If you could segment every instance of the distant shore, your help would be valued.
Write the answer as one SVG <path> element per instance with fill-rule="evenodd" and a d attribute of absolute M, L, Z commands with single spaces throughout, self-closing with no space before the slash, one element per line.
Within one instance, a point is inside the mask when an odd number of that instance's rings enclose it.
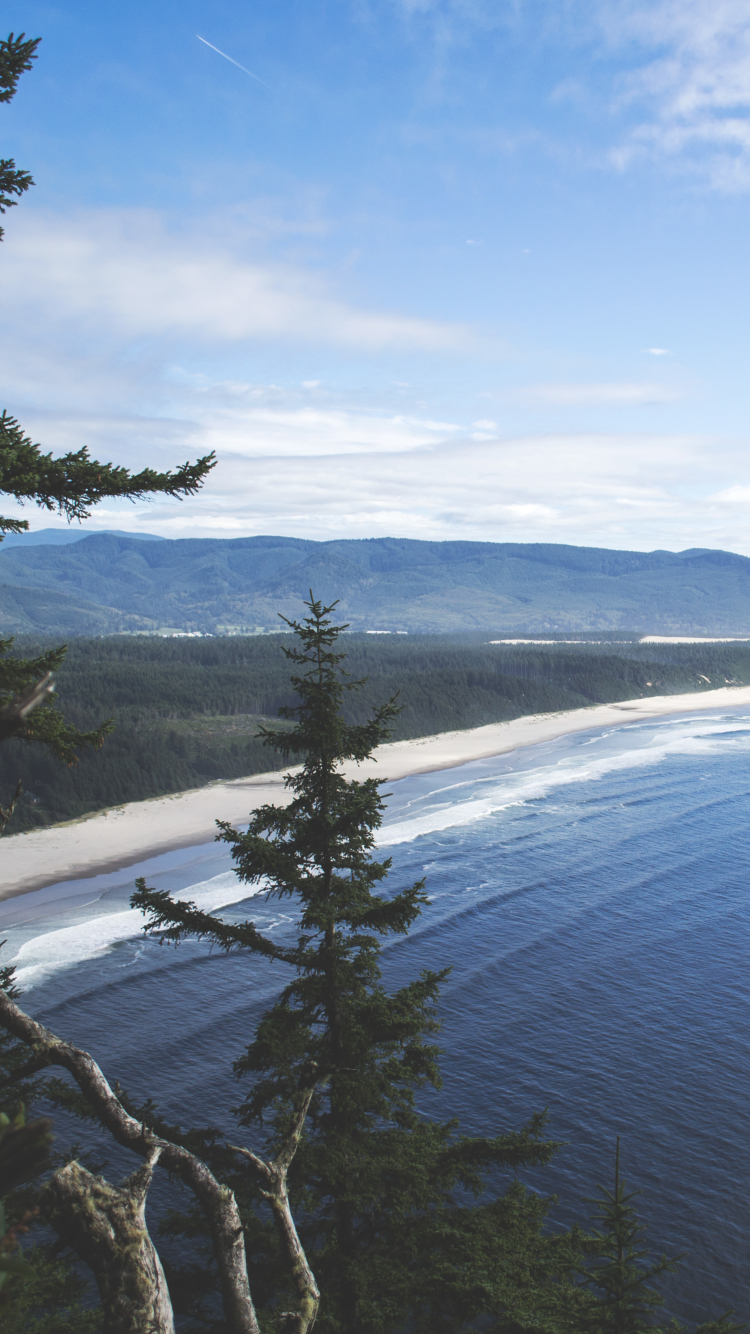
<path fill-rule="evenodd" d="M 207 787 L 112 808 L 78 820 L 3 838 L 0 842 L 0 901 L 56 883 L 118 870 L 164 852 L 209 842 L 215 836 L 217 819 L 243 824 L 258 805 L 285 801 L 283 773 L 277 772 L 211 784 Z M 552 713 L 530 715 L 502 723 L 387 744 L 377 750 L 372 764 L 346 766 L 347 777 L 373 775 L 391 781 L 460 765 L 588 729 L 701 710 L 750 706 L 750 686 L 626 701 Z"/>

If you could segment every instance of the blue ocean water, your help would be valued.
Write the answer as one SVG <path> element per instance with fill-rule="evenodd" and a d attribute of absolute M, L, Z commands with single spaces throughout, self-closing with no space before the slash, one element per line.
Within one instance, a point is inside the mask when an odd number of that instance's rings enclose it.
<path fill-rule="evenodd" d="M 445 1088 L 423 1100 L 428 1115 L 458 1115 L 467 1132 L 492 1133 L 519 1126 L 533 1111 L 549 1108 L 551 1135 L 566 1142 L 550 1168 L 528 1178 L 534 1188 L 560 1196 L 553 1216 L 559 1225 L 588 1217 L 587 1197 L 612 1176 L 615 1136 L 621 1134 L 625 1177 L 644 1192 L 639 1205 L 655 1250 L 689 1254 L 676 1277 L 665 1282 L 674 1315 L 706 1318 L 730 1307 L 749 1319 L 750 1040 L 747 963 L 750 940 L 750 712 L 707 712 L 595 730 L 392 785 L 381 843 L 393 860 L 393 888 L 426 877 L 430 903 L 415 931 L 385 950 L 385 980 L 394 987 L 423 968 L 453 967 L 442 997 Z M 152 1097 L 168 1115 L 193 1123 L 227 1123 L 241 1093 L 228 1067 L 252 1036 L 254 1022 L 285 979 L 279 966 L 214 952 L 193 942 L 174 950 L 139 936 L 141 918 L 127 906 L 136 875 L 230 917 L 251 912 L 258 925 L 280 937 L 290 929 L 289 905 L 246 900 L 222 844 L 174 852 L 120 872 L 51 887 L 0 905 L 4 961 L 15 961 L 27 1008 L 61 1034 L 91 1050 L 111 1080 L 119 1079 L 135 1097 Z"/>

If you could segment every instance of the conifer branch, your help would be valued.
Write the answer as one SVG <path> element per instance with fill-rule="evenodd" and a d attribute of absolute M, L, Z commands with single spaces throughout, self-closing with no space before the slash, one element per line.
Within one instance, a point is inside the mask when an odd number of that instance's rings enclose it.
<path fill-rule="evenodd" d="M 160 934 L 162 942 L 176 943 L 188 937 L 209 940 L 227 952 L 235 948 L 244 948 L 272 959 L 293 963 L 297 960 L 297 952 L 280 948 L 256 929 L 252 922 L 228 925 L 213 915 L 199 910 L 193 902 L 173 900 L 168 892 L 150 889 L 143 878 L 137 878 L 136 891 L 131 898 L 131 906 L 139 909 L 149 917 L 143 929 L 146 935 Z"/>
<path fill-rule="evenodd" d="M 21 731 L 29 714 L 52 695 L 55 688 L 52 682 L 52 672 L 48 671 L 44 676 L 23 693 L 14 697 L 0 709 L 0 741 L 8 739 Z"/>
<path fill-rule="evenodd" d="M 22 503 L 29 500 L 50 511 L 56 510 L 70 521 L 88 519 L 91 508 L 105 498 L 121 498 L 133 501 L 155 493 L 177 498 L 191 496 L 197 492 L 216 463 L 215 452 L 162 474 L 149 467 L 134 475 L 125 468 L 91 458 L 86 447 L 54 459 L 51 453 L 43 454 L 40 445 L 32 442 L 15 418 L 4 411 L 0 415 L 0 492 L 10 495 Z"/>
<path fill-rule="evenodd" d="M 23 792 L 23 784 L 21 779 L 19 779 L 13 796 L 10 801 L 7 807 L 0 806 L 0 835 L 4 833 L 5 829 L 10 821 L 20 798 Z"/>

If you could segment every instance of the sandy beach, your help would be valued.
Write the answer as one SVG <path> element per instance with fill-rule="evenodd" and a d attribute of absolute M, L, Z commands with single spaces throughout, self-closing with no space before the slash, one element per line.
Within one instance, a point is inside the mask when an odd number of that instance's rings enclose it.
<path fill-rule="evenodd" d="M 2 865 L 0 900 L 58 882 L 116 870 L 169 850 L 206 843 L 214 837 L 217 818 L 243 824 L 258 805 L 286 800 L 282 773 L 266 773 L 114 808 L 72 822 L 3 838 L 0 850 Z M 750 687 L 730 687 L 704 692 L 642 699 L 547 714 L 531 715 L 503 723 L 388 744 L 377 750 L 373 761 L 361 767 L 347 766 L 348 777 L 376 775 L 388 781 L 448 768 L 596 727 L 610 726 L 672 714 L 750 705 Z"/>

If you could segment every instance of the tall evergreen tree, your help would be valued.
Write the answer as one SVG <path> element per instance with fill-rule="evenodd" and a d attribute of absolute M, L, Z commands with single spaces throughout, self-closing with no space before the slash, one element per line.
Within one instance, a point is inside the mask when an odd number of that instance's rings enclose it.
<path fill-rule="evenodd" d="M 259 807 L 244 834 L 222 823 L 219 836 L 231 846 L 239 879 L 260 886 L 267 897 L 291 901 L 297 919 L 297 943 L 280 946 L 249 922 L 228 923 L 139 883 L 132 903 L 148 915 L 147 929 L 175 943 L 187 936 L 205 937 L 225 950 L 241 949 L 280 962 L 293 974 L 233 1068 L 254 1081 L 238 1112 L 243 1125 L 266 1121 L 277 1139 L 288 1125 L 297 1089 L 314 1073 L 318 1083 L 309 1109 L 307 1131 L 289 1175 L 302 1240 L 323 1294 L 318 1327 L 327 1334 L 379 1334 L 405 1327 L 434 1331 L 468 1329 L 478 1316 L 492 1316 L 510 1330 L 514 1312 L 531 1318 L 559 1277 L 573 1269 L 573 1248 L 567 1238 L 543 1239 L 544 1203 L 514 1184 L 508 1194 L 473 1207 L 469 1196 L 484 1193 L 489 1172 L 547 1162 L 556 1146 L 544 1140 L 540 1117 L 522 1132 L 473 1140 L 457 1136 L 456 1124 L 429 1121 L 416 1110 L 416 1094 L 427 1086 L 439 1087 L 436 1002 L 446 972 L 427 971 L 389 995 L 380 978 L 383 941 L 407 933 L 427 901 L 422 881 L 390 896 L 379 891 L 391 864 L 372 855 L 384 807 L 379 780 L 369 776 L 350 782 L 341 770 L 345 762 L 365 763 L 385 737 L 398 705 L 391 699 L 361 725 L 346 724 L 342 707 L 346 696 L 364 683 L 347 678 L 337 640 L 344 629 L 312 595 L 304 622 L 289 622 L 298 643 L 284 651 L 296 670 L 291 679 L 300 703 L 280 710 L 293 729 L 265 732 L 265 744 L 302 765 L 287 776 L 288 805 Z"/>
<path fill-rule="evenodd" d="M 27 436 L 16 419 L 4 410 L 0 415 L 0 494 L 7 494 L 22 502 L 29 500 L 48 510 L 56 510 L 70 520 L 87 519 L 91 506 L 108 497 L 136 499 L 155 493 L 177 496 L 192 495 L 199 489 L 215 461 L 213 453 L 165 474 L 149 468 L 135 474 L 120 466 L 91 459 L 85 447 L 55 459 Z M 31 69 L 41 40 L 11 33 L 6 39 L 0 40 L 0 103 L 10 102 L 15 95 L 21 74 Z M 18 168 L 13 159 L 0 159 L 0 215 L 13 207 L 34 182 L 29 172 Z M 27 531 L 28 521 L 0 517 L 0 533 Z"/>
<path fill-rule="evenodd" d="M 200 488 L 216 461 L 213 453 L 164 474 L 148 467 L 135 474 L 120 466 L 91 459 L 86 446 L 55 459 L 29 438 L 15 418 L 4 409 L 0 414 L 0 494 L 10 495 L 22 504 L 30 500 L 38 506 L 79 522 L 89 517 L 91 507 L 108 497 L 139 499 L 155 493 L 178 497 L 193 495 Z M 65 649 L 56 649 L 36 659 L 20 659 L 11 654 L 13 639 L 0 640 L 0 742 L 11 737 L 43 743 L 52 753 L 69 764 L 77 763 L 79 750 L 99 746 L 110 727 L 107 723 L 86 734 L 68 725 L 54 707 L 52 674 L 64 656 Z M 0 103 L 8 103 L 15 95 L 21 74 L 31 69 L 41 40 L 12 33 L 0 42 Z M 15 205 L 33 183 L 30 173 L 17 167 L 14 159 L 0 159 L 0 215 Z M 22 791 L 20 780 L 4 806 L 0 803 L 0 833 L 4 831 Z M 28 521 L 0 516 L 0 534 L 29 530 Z"/>

